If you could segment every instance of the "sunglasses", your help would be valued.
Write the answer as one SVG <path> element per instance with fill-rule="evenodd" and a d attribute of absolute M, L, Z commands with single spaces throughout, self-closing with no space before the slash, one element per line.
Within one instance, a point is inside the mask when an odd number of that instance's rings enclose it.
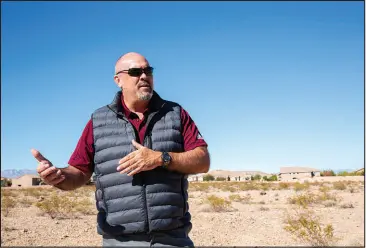
<path fill-rule="evenodd" d="M 120 73 L 129 73 L 127 74 L 133 77 L 138 77 L 142 75 L 144 72 L 146 75 L 147 76 L 151 76 L 153 73 L 154 68 L 149 66 L 150 67 L 140 68 L 131 68 L 127 70 L 122 70 L 116 73 L 117 76 Z"/>

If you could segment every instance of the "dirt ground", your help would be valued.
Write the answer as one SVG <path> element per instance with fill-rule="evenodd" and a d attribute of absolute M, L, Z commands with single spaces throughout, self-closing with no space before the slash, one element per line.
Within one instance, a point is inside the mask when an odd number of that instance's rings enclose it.
<path fill-rule="evenodd" d="M 364 246 L 364 181 L 357 180 L 353 181 L 343 181 L 347 188 L 335 187 L 334 182 L 315 184 L 311 183 L 309 188 L 296 190 L 293 185 L 286 189 L 278 189 L 278 183 L 271 183 L 269 188 L 251 189 L 241 188 L 241 189 L 226 187 L 230 183 L 210 184 L 217 186 L 207 188 L 208 183 L 191 183 L 189 191 L 189 203 L 193 226 L 190 236 L 196 246 L 305 246 L 310 244 L 293 237 L 289 232 L 284 229 L 287 214 L 293 214 L 294 209 L 301 207 L 289 203 L 289 197 L 318 193 L 328 187 L 328 193 L 337 197 L 336 201 L 327 201 L 307 206 L 320 218 L 319 220 L 322 225 L 331 224 L 334 229 L 333 245 L 346 246 Z M 79 214 L 66 218 L 52 218 L 44 213 L 36 206 L 31 204 L 44 201 L 49 197 L 45 192 L 54 190 L 47 186 L 43 186 L 31 191 L 34 193 L 26 193 L 27 189 L 2 189 L 1 240 L 1 246 L 101 246 L 101 237 L 96 232 L 96 223 L 95 210 L 88 214 Z M 211 195 L 226 199 L 231 205 L 225 209 L 215 210 L 212 203 L 207 202 L 207 197 Z M 10 209 L 7 217 L 2 205 L 6 201 L 4 191 L 12 191 L 10 198 L 15 199 L 16 205 Z M 83 192 L 85 198 L 90 199 L 90 207 L 94 208 L 93 192 L 87 190 Z M 229 195 L 238 195 L 248 200 L 235 201 Z"/>

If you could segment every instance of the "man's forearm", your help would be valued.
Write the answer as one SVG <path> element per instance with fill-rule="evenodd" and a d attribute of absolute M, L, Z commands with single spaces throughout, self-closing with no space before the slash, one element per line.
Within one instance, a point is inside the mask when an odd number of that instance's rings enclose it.
<path fill-rule="evenodd" d="M 65 179 L 61 182 L 59 184 L 55 185 L 54 186 L 62 190 L 73 190 L 82 186 L 90 179 L 91 174 L 86 174 L 72 166 L 69 166 L 65 168 L 60 168 L 60 169 L 65 177 Z"/>
<path fill-rule="evenodd" d="M 185 174 L 189 174 L 204 173 L 208 172 L 210 165 L 210 159 L 208 151 L 206 147 L 198 147 L 193 150 L 181 153 L 177 153 L 169 152 L 172 159 L 171 163 L 168 167 L 169 170 L 176 171 Z"/>

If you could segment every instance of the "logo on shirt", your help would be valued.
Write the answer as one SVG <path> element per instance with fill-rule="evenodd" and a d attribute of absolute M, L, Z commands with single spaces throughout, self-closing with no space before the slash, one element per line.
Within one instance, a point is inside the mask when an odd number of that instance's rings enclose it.
<path fill-rule="evenodd" d="M 203 139 L 202 134 L 201 136 L 200 132 L 198 132 L 196 139 Z"/>

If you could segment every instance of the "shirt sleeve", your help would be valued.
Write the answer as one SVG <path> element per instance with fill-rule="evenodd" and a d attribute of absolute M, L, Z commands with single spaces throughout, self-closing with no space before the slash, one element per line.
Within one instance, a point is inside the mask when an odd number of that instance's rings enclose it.
<path fill-rule="evenodd" d="M 69 160 L 68 164 L 75 167 L 76 168 L 85 173 L 89 172 L 93 173 L 94 171 L 94 145 L 92 120 L 90 119 L 86 125 L 79 140 L 75 149 Z"/>
<path fill-rule="evenodd" d="M 200 146 L 204 146 L 206 147 L 208 146 L 202 136 L 193 120 L 190 116 L 187 111 L 182 108 L 181 109 L 181 114 L 182 130 L 184 145 L 184 150 L 187 151 L 192 150 Z"/>

